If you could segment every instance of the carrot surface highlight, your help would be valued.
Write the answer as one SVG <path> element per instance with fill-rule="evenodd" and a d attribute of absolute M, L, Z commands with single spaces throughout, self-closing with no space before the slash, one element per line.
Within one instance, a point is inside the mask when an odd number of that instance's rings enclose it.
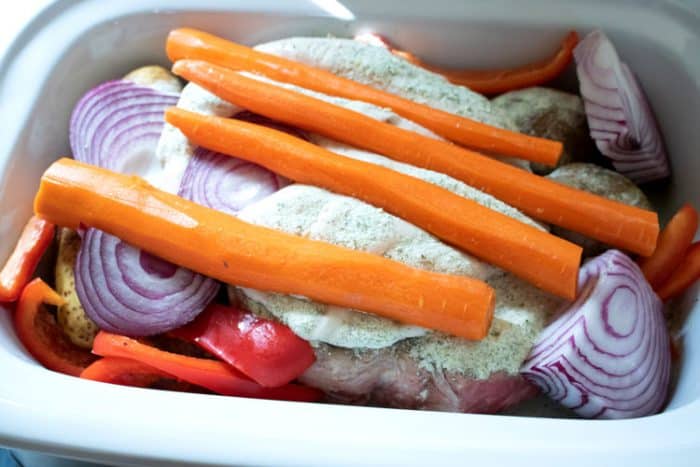
<path fill-rule="evenodd" d="M 570 31 L 562 42 L 556 54 L 544 60 L 509 69 L 483 70 L 463 70 L 449 69 L 428 64 L 409 52 L 391 48 L 392 53 L 403 58 L 416 65 L 442 75 L 454 84 L 463 85 L 474 91 L 484 94 L 492 95 L 543 84 L 560 75 L 571 62 L 573 57 L 573 51 L 579 41 L 579 35 L 574 31 Z"/>
<path fill-rule="evenodd" d="M 252 49 L 195 29 L 183 28 L 171 31 L 167 39 L 166 50 L 169 58 L 173 61 L 184 59 L 198 59 L 229 68 L 259 73 L 274 79 L 291 83 L 328 94 L 368 102 L 388 108 L 450 140 L 469 147 L 501 155 L 512 156 L 552 166 L 556 165 L 562 152 L 562 143 L 530 136 L 498 128 L 405 99 L 393 94 L 338 76 L 330 72 Z"/>
<path fill-rule="evenodd" d="M 671 219 L 666 226 L 660 233 L 655 251 L 650 257 L 639 260 L 639 266 L 650 284 L 656 289 L 667 279 L 682 261 L 686 251 L 692 242 L 698 227 L 698 213 L 690 204 L 686 203 Z"/>
<path fill-rule="evenodd" d="M 319 186 L 335 192 L 358 198 L 379 207 L 424 229 L 440 238 L 514 274 L 549 292 L 568 299 L 575 297 L 581 247 L 504 215 L 428 182 L 373 164 L 338 155 L 301 139 L 279 131 L 237 120 L 203 115 L 176 108 L 166 110 L 166 121 L 181 130 L 190 141 L 199 146 L 261 165 L 272 171 L 298 182 Z"/>
<path fill-rule="evenodd" d="M 483 282 L 472 278 L 424 271 L 382 257 L 292 235 L 247 223 L 232 216 L 197 204 L 154 188 L 138 177 L 123 175 L 65 158 L 54 163 L 43 175 L 34 206 L 36 214 L 58 225 L 77 229 L 81 224 L 100 229 L 163 259 L 230 284 L 288 294 L 302 295 L 317 301 L 374 313 L 391 319 L 438 330 L 469 339 L 482 339 L 489 329 L 494 309 L 494 290 Z"/>
<path fill-rule="evenodd" d="M 330 104 L 315 98 L 241 75 L 225 68 L 199 61 L 188 60 L 176 63 L 174 71 L 226 100 L 258 113 L 283 122 L 325 135 L 334 139 L 407 163 L 447 174 L 498 198 L 535 218 L 584 234 L 613 246 L 646 256 L 653 252 L 659 231 L 657 214 L 566 186 L 472 151 L 376 120 L 354 111 Z"/>
<path fill-rule="evenodd" d="M 666 301 L 679 295 L 696 282 L 700 277 L 700 242 L 696 242 L 688 248 L 682 261 L 671 275 L 656 291 L 660 298 L 664 301 Z"/>

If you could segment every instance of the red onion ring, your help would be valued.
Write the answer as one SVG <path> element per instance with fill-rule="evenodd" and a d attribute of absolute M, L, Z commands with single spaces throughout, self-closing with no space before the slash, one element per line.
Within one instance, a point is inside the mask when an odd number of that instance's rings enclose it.
<path fill-rule="evenodd" d="M 670 347 L 660 299 L 653 291 L 636 264 L 627 256 L 616 250 L 610 250 L 588 262 L 582 267 L 579 278 L 579 296 L 575 302 L 567 306 L 560 316 L 542 332 L 520 371 L 524 377 L 541 388 L 549 397 L 585 417 L 594 418 L 627 418 L 649 415 L 661 410 L 666 400 L 670 375 Z"/>
<path fill-rule="evenodd" d="M 71 117 L 69 137 L 74 158 L 81 161 L 120 172 L 128 172 L 144 175 L 137 170 L 145 158 L 143 156 L 154 150 L 153 142 L 157 143 L 164 124 L 163 113 L 166 108 L 175 105 L 178 99 L 178 94 L 164 93 L 126 81 L 110 81 L 99 86 L 86 93 L 76 106 Z"/>
<path fill-rule="evenodd" d="M 610 158 L 615 169 L 637 183 L 642 183 L 665 178 L 671 174 L 666 150 L 652 110 L 639 82 L 628 66 L 620 60 L 614 47 L 607 37 L 600 31 L 593 31 L 578 44 L 574 51 L 581 91 L 591 135 L 601 153 Z"/>
<path fill-rule="evenodd" d="M 195 151 L 185 171 L 178 195 L 194 202 L 235 216 L 243 208 L 270 195 L 289 183 L 281 177 L 258 165 L 199 147 Z"/>
<path fill-rule="evenodd" d="M 128 336 L 141 336 L 162 333 L 181 326 L 195 318 L 215 296 L 220 286 L 216 281 L 154 257 L 98 230 L 90 229 L 82 233 L 83 240 L 75 265 L 76 291 L 86 313 L 100 328 Z M 110 81 L 90 90 L 77 104 L 71 117 L 70 142 L 76 159 L 113 170 L 145 176 L 157 163 L 154 154 L 164 123 L 163 113 L 165 109 L 177 103 L 178 95 L 162 92 L 126 81 Z"/>
<path fill-rule="evenodd" d="M 177 328 L 193 320 L 215 297 L 219 288 L 219 283 L 207 277 L 169 263 L 131 246 L 114 237 L 96 229 L 90 229 L 82 234 L 82 243 L 76 259 L 76 290 L 87 315 L 102 329 L 130 336 L 143 336 L 161 333 Z"/>
<path fill-rule="evenodd" d="M 290 183 L 288 180 L 258 165 L 200 147 L 195 151 L 185 171 L 178 195 L 205 206 L 234 215 L 245 207 L 266 197 Z M 248 111 L 238 113 L 234 118 L 243 120 L 283 131 L 298 137 L 305 138 L 304 134 L 297 130 Z"/>

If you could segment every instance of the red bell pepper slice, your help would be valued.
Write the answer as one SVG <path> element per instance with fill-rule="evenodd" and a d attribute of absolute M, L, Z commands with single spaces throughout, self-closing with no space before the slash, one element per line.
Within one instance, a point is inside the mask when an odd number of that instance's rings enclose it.
<path fill-rule="evenodd" d="M 57 306 L 63 304 L 63 298 L 39 278 L 36 278 L 24 288 L 19 298 L 14 315 L 14 325 L 16 333 L 22 343 L 32 356 L 44 366 L 51 370 L 75 376 L 79 375 L 95 358 L 91 353 L 74 345 L 66 336 L 56 322 L 55 316 L 43 306 L 44 303 Z"/>
<path fill-rule="evenodd" d="M 657 290 L 658 295 L 664 302 L 679 295 L 683 292 L 700 278 L 700 242 L 696 242 L 689 247 L 683 259 L 672 274 Z"/>
<path fill-rule="evenodd" d="M 191 389 L 191 384 L 178 380 L 169 374 L 150 366 L 135 360 L 118 357 L 105 357 L 97 360 L 81 372 L 80 377 L 84 379 L 120 385 L 149 388 L 163 386 L 163 382 L 170 382 L 166 387 L 184 391 Z"/>
<path fill-rule="evenodd" d="M 23 288 L 29 281 L 44 253 L 54 238 L 55 226 L 48 222 L 35 216 L 33 216 L 28 222 L 6 264 L 0 272 L 0 301 L 9 302 L 17 300 Z"/>
<path fill-rule="evenodd" d="M 220 361 L 198 358 L 167 352 L 127 337 L 106 332 L 101 330 L 95 338 L 93 346 L 93 353 L 106 357 L 121 357 L 136 360 L 189 383 L 206 388 L 218 394 L 247 397 L 296 401 L 318 401 L 321 397 L 321 392 L 313 388 L 292 384 L 276 388 L 264 388 L 230 366 Z"/>
<path fill-rule="evenodd" d="M 278 322 L 257 317 L 251 313 L 232 307 L 212 304 L 191 323 L 170 333 L 174 336 L 195 343 L 243 373 L 261 385 L 267 387 L 275 387 L 284 385 L 297 378 L 315 362 L 315 354 L 310 344 L 297 336 L 285 325 Z"/>
<path fill-rule="evenodd" d="M 486 70 L 450 69 L 427 64 L 411 53 L 397 48 L 388 40 L 382 36 L 370 33 L 359 37 L 361 41 L 386 48 L 394 54 L 406 60 L 415 65 L 442 75 L 448 80 L 454 84 L 465 86 L 478 93 L 489 95 L 493 95 L 524 88 L 541 85 L 561 75 L 573 59 L 573 51 L 579 41 L 578 34 L 574 31 L 570 31 L 564 38 L 559 48 L 555 54 L 548 58 L 512 68 Z"/>
<path fill-rule="evenodd" d="M 122 385 L 140 387 L 149 387 L 158 380 L 164 378 L 172 378 L 169 374 L 137 361 L 125 358 L 117 357 L 105 357 L 97 360 L 81 372 L 80 377 L 85 379 Z"/>

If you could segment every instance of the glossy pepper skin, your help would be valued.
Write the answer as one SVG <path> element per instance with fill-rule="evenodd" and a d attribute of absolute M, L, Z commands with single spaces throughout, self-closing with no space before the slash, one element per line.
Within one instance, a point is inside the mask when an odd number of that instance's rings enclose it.
<path fill-rule="evenodd" d="M 177 379 L 205 388 L 222 395 L 296 401 L 318 401 L 322 394 L 318 390 L 308 387 L 290 384 L 276 388 L 265 388 L 251 380 L 234 368 L 221 361 L 194 357 L 167 352 L 125 336 L 100 331 L 94 340 L 93 353 L 106 357 L 119 357 L 134 360 L 173 376 Z"/>
<path fill-rule="evenodd" d="M 46 304 L 58 306 L 63 303 L 62 297 L 44 282 L 40 278 L 36 278 L 24 287 L 18 301 L 14 314 L 14 325 L 17 336 L 30 354 L 40 363 L 48 369 L 73 376 L 79 376 L 82 371 L 95 360 L 95 356 L 71 343 L 55 320 L 55 316 L 42 305 Z"/>
<path fill-rule="evenodd" d="M 55 231 L 54 225 L 34 215 L 28 222 L 6 264 L 0 272 L 0 302 L 12 302 L 18 299 L 24 286 L 29 281 L 44 253 L 53 240 Z"/>
<path fill-rule="evenodd" d="M 174 336 L 197 344 L 201 347 L 237 369 L 261 385 L 267 387 L 277 387 L 288 383 L 297 378 L 315 362 L 315 354 L 310 344 L 297 336 L 285 325 L 275 321 L 264 319 L 234 307 L 212 304 L 191 323 L 172 332 Z"/>

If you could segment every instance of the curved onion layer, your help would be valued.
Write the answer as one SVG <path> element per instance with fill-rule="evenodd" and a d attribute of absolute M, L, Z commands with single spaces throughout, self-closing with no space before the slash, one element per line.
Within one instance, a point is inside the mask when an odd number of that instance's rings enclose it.
<path fill-rule="evenodd" d="M 642 183 L 665 178 L 671 174 L 666 152 L 661 134 L 652 111 L 639 82 L 627 65 L 621 62 L 613 45 L 601 31 L 593 31 L 582 40 L 574 50 L 574 56 L 577 66 L 577 72 L 591 135 L 601 153 L 610 158 L 615 169 L 637 183 Z"/>
<path fill-rule="evenodd" d="M 74 159 L 116 171 L 144 176 L 156 160 L 152 155 L 158 142 L 164 124 L 163 113 L 166 108 L 177 104 L 178 94 L 165 93 L 127 81 L 109 81 L 91 90 L 78 102 L 71 116 L 69 137 Z"/>
<path fill-rule="evenodd" d="M 246 206 L 264 198 L 290 183 L 288 180 L 258 165 L 200 147 L 195 151 L 186 169 L 178 195 L 202 205 L 234 215 Z M 304 134 L 295 129 L 250 112 L 245 111 L 236 115 L 235 118 L 262 125 L 303 138 Z"/>
<path fill-rule="evenodd" d="M 541 388 L 549 397 L 585 417 L 594 418 L 627 418 L 653 414 L 661 409 L 666 399 L 670 375 L 670 353 L 669 338 L 663 316 L 661 302 L 644 278 L 636 263 L 618 250 L 610 250 L 585 264 L 581 270 L 579 278 L 580 296 L 550 325 L 542 332 L 521 370 L 523 376 Z"/>
<path fill-rule="evenodd" d="M 76 260 L 76 289 L 86 313 L 102 329 L 131 336 L 145 336 L 169 331 L 190 322 L 212 301 L 219 289 L 219 283 L 187 269 L 178 267 L 131 246 L 114 237 L 96 229 L 90 229 L 83 234 L 81 247 Z"/>
<path fill-rule="evenodd" d="M 100 328 L 126 335 L 139 336 L 161 333 L 178 327 L 190 321 L 201 312 L 217 293 L 220 285 L 214 280 L 156 258 L 98 230 L 89 229 L 84 234 L 75 269 L 77 295 L 87 314 Z M 148 179 L 151 174 L 161 169 L 154 154 L 164 125 L 164 109 L 177 104 L 178 95 L 162 92 L 126 81 L 110 81 L 91 90 L 79 101 L 72 115 L 70 125 L 70 141 L 74 156 L 78 160 L 120 172 L 136 174 Z"/>
<path fill-rule="evenodd" d="M 200 147 L 195 151 L 185 171 L 178 195 L 202 205 L 224 212 L 235 215 L 243 208 L 272 194 L 288 183 L 285 179 L 258 165 Z"/>

